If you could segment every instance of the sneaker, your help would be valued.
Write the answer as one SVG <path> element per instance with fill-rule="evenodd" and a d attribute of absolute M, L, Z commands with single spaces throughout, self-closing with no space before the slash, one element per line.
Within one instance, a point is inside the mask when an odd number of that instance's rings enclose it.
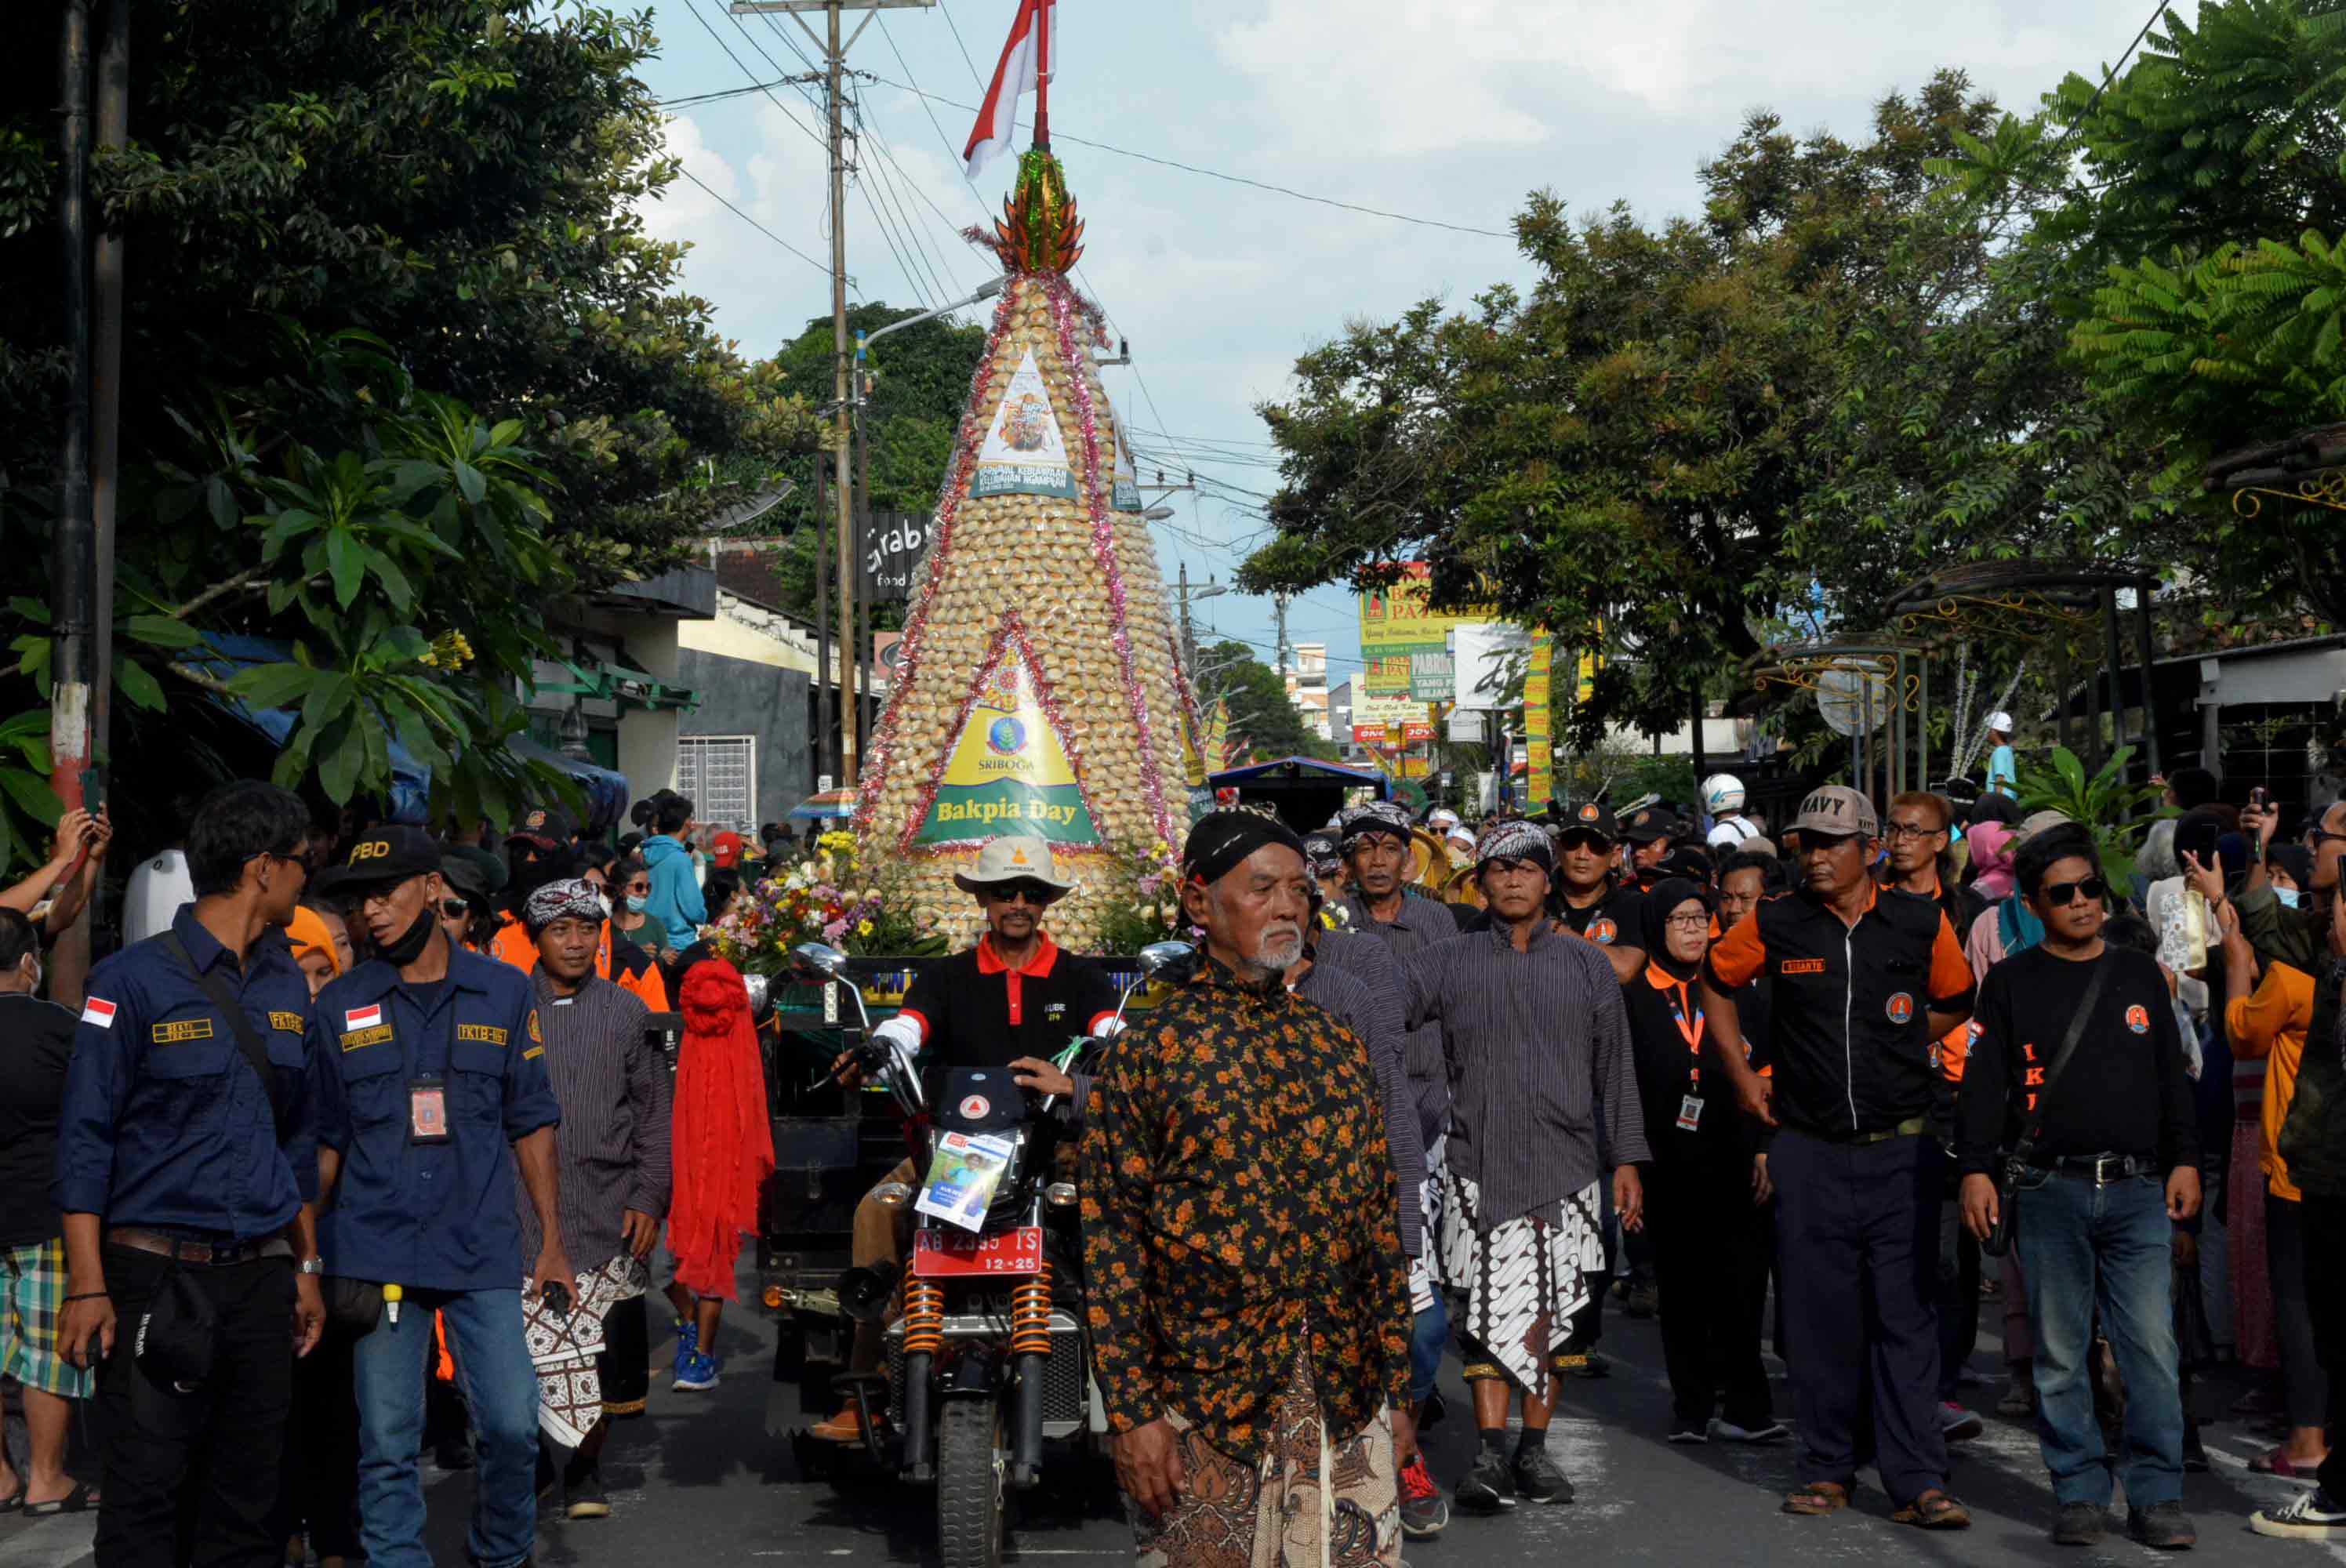
<path fill-rule="evenodd" d="M 672 1322 L 676 1336 L 676 1348 L 672 1362 L 673 1374 L 678 1380 L 686 1377 L 688 1365 L 699 1352 L 697 1322 L 678 1318 Z"/>
<path fill-rule="evenodd" d="M 1404 1535 L 1411 1539 L 1426 1540 L 1437 1534 L 1449 1522 L 1449 1508 L 1439 1487 L 1431 1475 L 1421 1454 L 1413 1454 L 1409 1463 L 1398 1472 L 1402 1526 Z"/>
<path fill-rule="evenodd" d="M 2319 1488 L 2297 1496 L 2281 1507 L 2258 1511 L 2249 1520 L 2251 1532 L 2270 1537 L 2320 1542 L 2346 1541 L 2346 1506 L 2333 1500 Z"/>
<path fill-rule="evenodd" d="M 1708 1440 L 1707 1429 L 1701 1424 L 1680 1421 L 1674 1423 L 1666 1439 L 1667 1443 L 1679 1445 L 1696 1445 L 1707 1443 Z"/>
<path fill-rule="evenodd" d="M 1524 1448 L 1515 1454 L 1512 1469 L 1515 1493 L 1525 1500 L 1539 1502 L 1569 1503 L 1575 1500 L 1574 1488 L 1543 1446 Z"/>
<path fill-rule="evenodd" d="M 1996 1413 L 2004 1417 L 2024 1418 L 2031 1416 L 2036 1411 L 2037 1399 L 2033 1379 L 2033 1370 L 2025 1365 L 2012 1369 L 2004 1392 L 1996 1404 Z"/>
<path fill-rule="evenodd" d="M 1984 1430 L 1984 1420 L 1977 1413 L 1955 1401 L 1941 1401 L 1940 1407 L 1943 1438 L 1951 1441 L 1966 1441 L 1979 1437 Z"/>
<path fill-rule="evenodd" d="M 715 1387 L 719 1380 L 722 1363 L 720 1359 L 696 1352 L 679 1362 L 672 1387 L 675 1390 L 690 1391 L 704 1390 Z"/>
<path fill-rule="evenodd" d="M 591 1469 L 575 1481 L 565 1481 L 565 1517 L 571 1522 L 607 1518 L 611 1511 L 598 1470 Z"/>
<path fill-rule="evenodd" d="M 1724 1420 L 1712 1422 L 1712 1430 L 1721 1441 L 1746 1443 L 1764 1443 L 1775 1441 L 1790 1435 L 1790 1427 L 1780 1421 L 1770 1420 L 1757 1428 L 1747 1428 Z"/>
<path fill-rule="evenodd" d="M 1504 1455 L 1490 1450 L 1480 1451 L 1467 1477 L 1456 1486 L 1454 1495 L 1456 1507 L 1466 1512 L 1484 1514 L 1496 1513 L 1515 1507 L 1514 1477 Z"/>
<path fill-rule="evenodd" d="M 2107 1527 L 2106 1509 L 2102 1505 L 2081 1502 L 2062 1504 L 2052 1536 L 2055 1544 L 2086 1546 L 2097 1545 L 2105 1537 Z"/>
<path fill-rule="evenodd" d="M 2127 1532 L 2134 1540 L 2154 1548 L 2172 1550 L 2188 1549 L 2197 1543 L 2196 1530 L 2178 1500 L 2155 1504 L 2147 1510 L 2128 1507 Z"/>

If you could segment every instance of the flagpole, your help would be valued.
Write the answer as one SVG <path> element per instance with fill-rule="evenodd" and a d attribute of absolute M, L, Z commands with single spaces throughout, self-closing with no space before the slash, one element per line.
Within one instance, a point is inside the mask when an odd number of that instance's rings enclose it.
<path fill-rule="evenodd" d="M 1050 76 L 1050 42 L 1055 0 L 1031 0 L 1035 6 L 1035 21 L 1038 29 L 1037 46 L 1037 107 L 1035 124 L 1034 148 L 1047 151 L 1049 148 L 1048 116 L 1048 90 Z"/>

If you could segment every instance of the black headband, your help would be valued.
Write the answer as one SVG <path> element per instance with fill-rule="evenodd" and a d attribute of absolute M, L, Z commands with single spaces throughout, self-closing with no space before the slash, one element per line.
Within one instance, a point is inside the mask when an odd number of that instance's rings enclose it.
<path fill-rule="evenodd" d="M 1210 886 L 1267 844 L 1290 849 L 1300 858 L 1306 858 L 1301 840 L 1283 822 L 1255 811 L 1231 809 L 1211 812 L 1192 826 L 1184 846 L 1182 862 L 1185 875 Z"/>

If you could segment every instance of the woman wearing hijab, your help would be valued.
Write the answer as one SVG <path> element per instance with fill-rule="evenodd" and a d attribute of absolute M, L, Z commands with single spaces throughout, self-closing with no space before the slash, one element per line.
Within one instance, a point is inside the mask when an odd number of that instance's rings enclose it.
<path fill-rule="evenodd" d="M 1623 986 L 1647 1140 L 1653 1156 L 1646 1176 L 1664 1348 L 1674 1407 L 1669 1442 L 1707 1442 L 1722 1388 L 1725 1406 L 1714 1430 L 1729 1441 L 1762 1441 L 1785 1434 L 1773 1417 L 1760 1348 L 1768 1269 L 1767 1233 L 1756 1180 L 1757 1124 L 1738 1113 L 1731 1095 L 1703 1069 L 1703 1020 L 1695 983 L 1708 942 L 1710 897 L 1693 881 L 1671 877 L 1657 884 L 1639 907 L 1647 966 Z"/>

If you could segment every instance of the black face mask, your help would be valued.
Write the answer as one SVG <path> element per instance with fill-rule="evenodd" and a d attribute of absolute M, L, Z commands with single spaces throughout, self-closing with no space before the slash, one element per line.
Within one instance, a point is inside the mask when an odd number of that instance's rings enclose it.
<path fill-rule="evenodd" d="M 405 932 L 393 943 L 378 945 L 377 955 L 396 968 L 403 968 L 415 961 L 425 949 L 437 924 L 437 910 L 427 902 Z"/>

